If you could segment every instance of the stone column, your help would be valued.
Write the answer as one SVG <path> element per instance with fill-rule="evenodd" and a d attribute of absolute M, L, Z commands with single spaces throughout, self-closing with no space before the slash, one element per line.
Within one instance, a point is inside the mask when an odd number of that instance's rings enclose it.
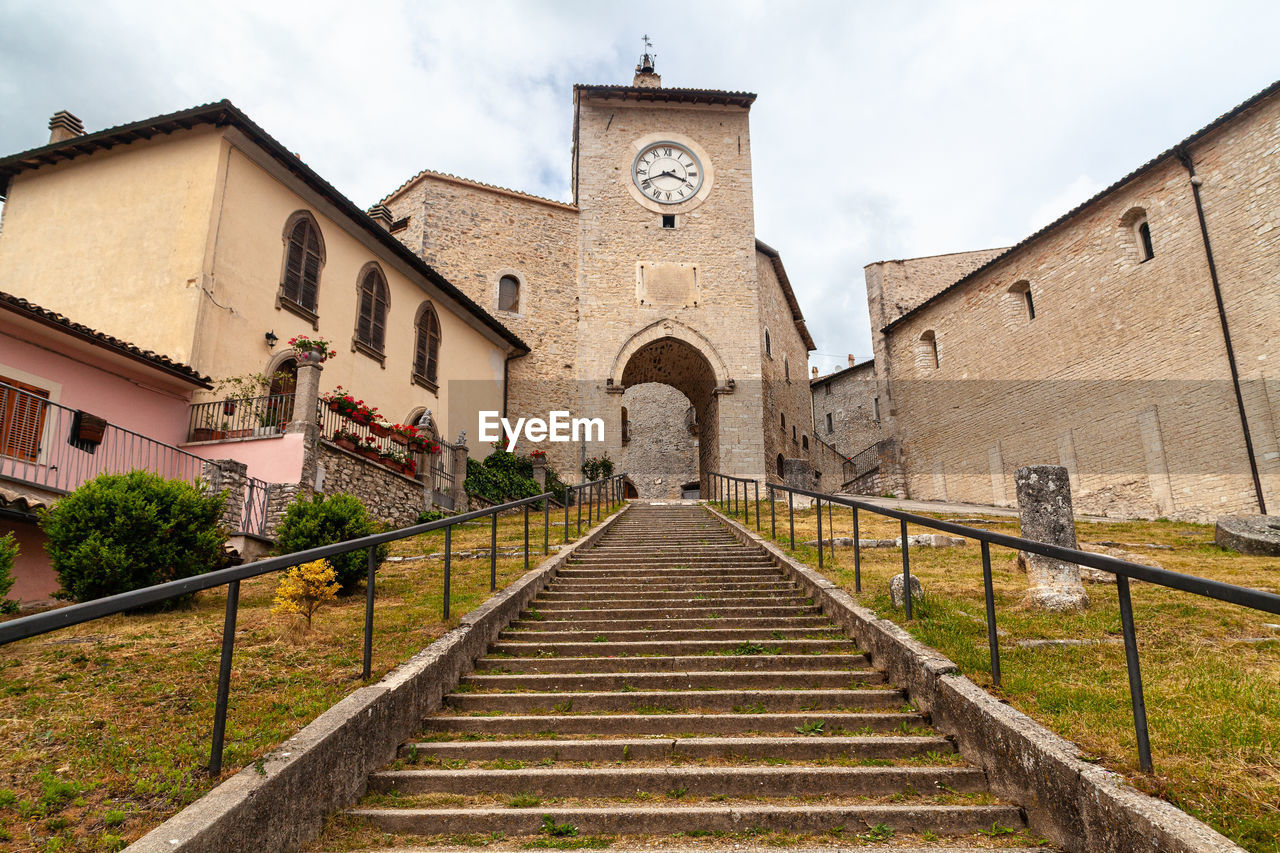
<path fill-rule="evenodd" d="M 455 512 L 464 512 L 468 510 L 468 500 L 465 488 L 465 482 L 467 471 L 468 449 L 466 443 L 466 430 L 459 432 L 458 440 L 452 451 L 453 455 L 453 481 L 451 491 L 453 502 L 453 508 Z"/>
<path fill-rule="evenodd" d="M 247 477 L 247 464 L 231 459 L 207 460 L 202 466 L 202 478 L 206 485 L 206 494 L 226 493 L 226 501 L 219 521 L 231 532 L 240 532 L 243 527 L 243 515 Z"/>
<path fill-rule="evenodd" d="M 539 487 L 540 491 L 546 491 L 546 479 L 547 463 L 545 458 L 541 459 L 535 457 L 532 460 L 533 474 L 533 478 Z"/>
<path fill-rule="evenodd" d="M 1014 473 L 1022 537 L 1036 541 L 1071 548 L 1077 548 L 1069 479 L 1066 467 L 1047 465 L 1021 467 Z M 1028 591 L 1025 603 L 1035 608 L 1053 611 L 1079 610 L 1089 607 L 1089 599 L 1083 587 L 1079 565 L 1023 552 L 1021 556 L 1027 565 Z"/>
<path fill-rule="evenodd" d="M 320 375 L 323 369 L 321 364 L 300 361 L 297 366 L 295 397 L 293 408 L 293 416 L 285 428 L 285 433 L 303 433 L 311 439 L 319 438 L 319 428 L 317 415 Z"/>

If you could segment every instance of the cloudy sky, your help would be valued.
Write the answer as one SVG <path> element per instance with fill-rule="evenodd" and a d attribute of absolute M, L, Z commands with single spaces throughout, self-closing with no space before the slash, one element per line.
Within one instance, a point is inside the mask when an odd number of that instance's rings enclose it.
<path fill-rule="evenodd" d="M 632 3 L 602 0 L 353 2 L 80 2 L 0 0 L 0 153 L 12 153 L 45 143 L 49 115 L 67 108 L 91 131 L 227 97 L 360 205 L 367 207 L 424 167 L 568 201 L 572 83 L 629 83 L 645 32 L 652 37 L 665 85 L 756 91 L 752 119 L 757 235 L 781 251 L 819 348 L 812 361 L 823 369 L 871 354 L 862 266 L 874 261 L 1012 244 L 1280 77 L 1280 3 L 1266 2 L 961 2 L 736 0 Z"/>

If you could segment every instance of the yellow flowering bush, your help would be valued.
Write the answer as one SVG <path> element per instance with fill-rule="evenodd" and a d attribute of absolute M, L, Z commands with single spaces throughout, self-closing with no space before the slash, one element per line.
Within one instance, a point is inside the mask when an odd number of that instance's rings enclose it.
<path fill-rule="evenodd" d="M 279 614 L 295 614 L 304 616 L 310 630 L 313 616 L 322 604 L 335 598 L 341 587 L 337 582 L 335 568 L 326 560 L 322 559 L 297 565 L 285 571 L 277 588 L 272 612 Z"/>

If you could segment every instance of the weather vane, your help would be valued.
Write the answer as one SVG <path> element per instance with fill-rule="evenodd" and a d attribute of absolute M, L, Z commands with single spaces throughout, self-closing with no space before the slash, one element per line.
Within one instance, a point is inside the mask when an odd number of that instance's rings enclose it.
<path fill-rule="evenodd" d="M 640 65 L 637 70 L 649 73 L 653 73 L 655 62 L 655 56 L 651 54 L 652 42 L 648 34 L 643 34 L 642 38 L 644 50 Z"/>

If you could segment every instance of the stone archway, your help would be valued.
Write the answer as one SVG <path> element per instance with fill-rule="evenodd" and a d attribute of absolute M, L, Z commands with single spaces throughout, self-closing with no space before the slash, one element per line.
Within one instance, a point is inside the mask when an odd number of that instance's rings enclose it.
<path fill-rule="evenodd" d="M 641 336 L 634 337 L 620 354 L 612 384 L 623 389 L 650 383 L 659 383 L 674 388 L 686 397 L 696 413 L 695 426 L 698 442 L 698 478 L 706 494 L 706 474 L 719 468 L 718 418 L 718 395 L 722 392 L 727 381 L 717 369 L 719 362 L 713 351 L 698 346 L 684 336 L 678 337 L 671 334 L 650 335 L 642 342 L 637 342 Z M 636 477 L 644 477 L 644 471 L 628 471 Z M 668 331 L 675 324 L 665 324 Z"/>

